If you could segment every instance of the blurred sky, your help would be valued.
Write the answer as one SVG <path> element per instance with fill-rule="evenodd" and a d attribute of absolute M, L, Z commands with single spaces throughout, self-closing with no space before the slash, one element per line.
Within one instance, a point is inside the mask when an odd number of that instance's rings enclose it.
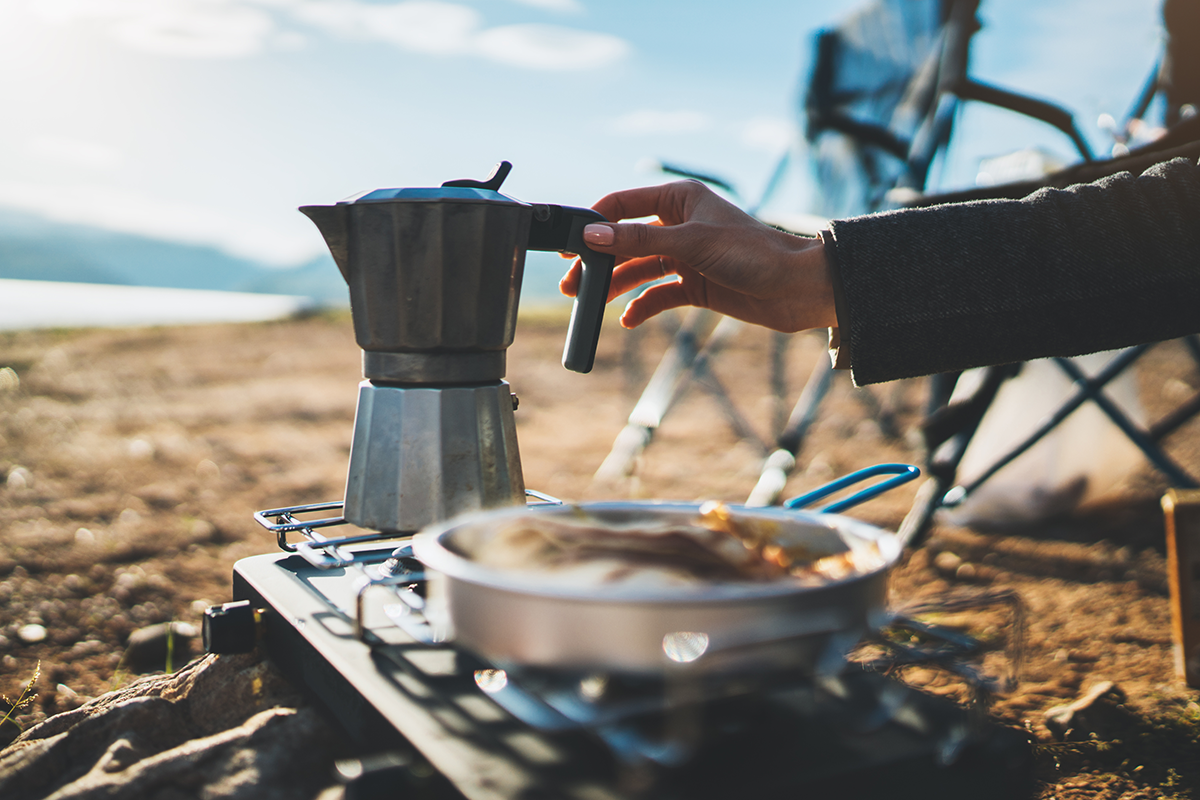
<path fill-rule="evenodd" d="M 483 178 L 501 158 L 515 163 L 503 191 L 525 201 L 589 205 L 607 191 L 666 179 L 638 164 L 655 157 L 730 178 L 750 200 L 758 195 L 782 150 L 796 143 L 796 101 L 810 60 L 812 33 L 860 5 L 842 0 L 607 0 L 490 0 L 379 2 L 369 0 L 0 0 L 0 203 L 64 220 L 207 245 L 279 265 L 300 263 L 324 251 L 324 244 L 296 206 L 331 202 L 373 187 L 434 185 L 462 176 Z M 1075 112 L 1098 151 L 1112 145 L 1094 125 L 1098 113 L 1124 114 L 1152 66 L 1160 43 L 1159 0 L 985 0 L 973 52 L 973 74 L 980 79 L 1061 102 Z M 1062 135 L 1008 115 L 970 107 L 964 114 L 941 178 L 944 186 L 973 182 L 979 158 L 1038 144 L 1075 160 Z M 777 204 L 803 212 L 812 192 L 801 158 Z"/>

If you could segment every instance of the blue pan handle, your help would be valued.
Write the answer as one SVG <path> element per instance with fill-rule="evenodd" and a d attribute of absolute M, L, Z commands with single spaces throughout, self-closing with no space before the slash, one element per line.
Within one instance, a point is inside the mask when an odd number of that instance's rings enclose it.
<path fill-rule="evenodd" d="M 787 501 L 783 505 L 790 510 L 804 508 L 829 495 L 867 479 L 881 475 L 892 475 L 893 477 L 879 482 L 848 497 L 817 510 L 823 513 L 838 513 L 875 497 L 895 487 L 911 481 L 920 475 L 920 469 L 912 465 L 894 463 L 877 465 L 856 471 L 816 489 Z"/>

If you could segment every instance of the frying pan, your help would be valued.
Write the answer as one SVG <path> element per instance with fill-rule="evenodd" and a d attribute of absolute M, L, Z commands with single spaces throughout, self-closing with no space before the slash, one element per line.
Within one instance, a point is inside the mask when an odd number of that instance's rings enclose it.
<path fill-rule="evenodd" d="M 888 571 L 901 556 L 902 544 L 895 533 L 837 514 L 796 509 L 871 476 L 886 474 L 894 476 L 832 506 L 840 511 L 917 476 L 916 466 L 887 464 L 856 472 L 790 502 L 788 508 L 727 507 L 734 521 L 773 525 L 775 541 L 806 546 L 816 557 L 869 548 L 877 550 L 881 566 L 817 585 L 801 585 L 786 579 L 761 582 L 701 582 L 685 585 L 570 585 L 534 570 L 499 569 L 481 564 L 464 555 L 464 543 L 484 538 L 525 515 L 552 515 L 568 521 L 584 516 L 600 526 L 693 524 L 700 515 L 700 504 L 664 502 L 603 502 L 578 505 L 547 505 L 486 511 L 454 519 L 421 532 L 413 541 L 413 552 L 432 574 L 425 617 L 441 634 L 499 666 L 516 665 L 571 670 L 656 674 L 675 671 L 724 672 L 786 668 L 819 671 L 825 666 L 833 669 L 865 634 L 886 622 L 884 606 Z"/>

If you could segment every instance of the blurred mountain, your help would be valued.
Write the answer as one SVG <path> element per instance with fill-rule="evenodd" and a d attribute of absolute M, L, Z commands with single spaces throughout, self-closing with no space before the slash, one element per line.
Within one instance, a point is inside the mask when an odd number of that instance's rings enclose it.
<path fill-rule="evenodd" d="M 0 207 L 0 278 L 251 292 L 308 296 L 323 305 L 344 306 L 348 304 L 347 288 L 331 257 L 324 255 L 302 265 L 289 268 L 273 268 L 251 260 L 234 257 L 214 247 L 185 244 L 50 220 L 36 214 Z"/>

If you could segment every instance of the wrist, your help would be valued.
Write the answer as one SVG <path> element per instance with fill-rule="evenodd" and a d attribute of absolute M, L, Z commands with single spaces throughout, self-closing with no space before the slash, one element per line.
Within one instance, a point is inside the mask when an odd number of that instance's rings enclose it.
<path fill-rule="evenodd" d="M 838 327 L 838 311 L 835 271 L 831 262 L 832 248 L 826 243 L 824 235 L 815 238 L 795 237 L 800 246 L 796 249 L 790 265 L 791 284 L 788 290 L 789 299 L 794 303 L 797 319 L 796 330 L 826 327 Z"/>
<path fill-rule="evenodd" d="M 846 318 L 843 295 L 836 256 L 836 245 L 832 231 L 828 229 L 822 229 L 819 234 L 823 281 L 828 285 L 832 316 L 832 321 L 827 327 L 838 328 Z"/>

